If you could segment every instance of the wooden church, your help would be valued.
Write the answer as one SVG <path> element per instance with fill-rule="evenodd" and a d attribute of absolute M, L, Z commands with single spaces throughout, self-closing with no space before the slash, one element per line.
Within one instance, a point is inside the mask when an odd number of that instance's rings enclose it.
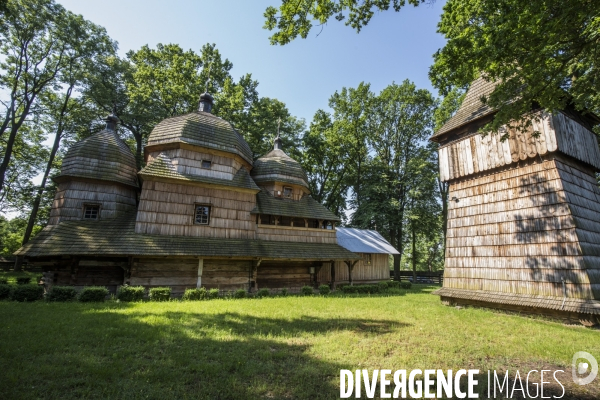
<path fill-rule="evenodd" d="M 207 92 L 201 96 L 199 111 L 163 120 L 152 130 L 145 148 L 146 167 L 137 172 L 134 155 L 116 133 L 117 116 L 109 116 L 104 130 L 72 146 L 64 158 L 48 226 L 15 254 L 26 258 L 29 265 L 43 267 L 46 283 L 65 285 L 103 285 L 115 290 L 118 285 L 171 286 L 175 295 L 187 289 L 201 286 L 226 290 L 268 288 L 298 289 L 302 286 L 329 283 L 319 281 L 322 268 L 334 268 L 335 264 L 354 265 L 360 256 L 337 244 L 336 227 L 339 218 L 311 197 L 306 175 L 300 165 L 283 151 L 281 138 L 277 137 L 272 151 L 255 161 L 249 145 L 230 123 L 212 114 L 213 98 Z"/>
<path fill-rule="evenodd" d="M 472 83 L 459 110 L 431 139 L 439 144 L 439 167 L 442 181 L 449 182 L 449 202 L 444 282 L 443 287 L 436 292 L 444 302 L 452 304 L 470 304 L 522 312 L 547 314 L 574 320 L 597 321 L 600 314 L 600 191 L 595 175 L 600 169 L 600 151 L 597 137 L 590 129 L 599 122 L 594 115 L 582 115 L 572 110 L 551 113 L 546 110 L 533 110 L 533 125 L 525 132 L 506 128 L 499 134 L 482 135 L 477 131 L 493 118 L 494 110 L 482 103 L 481 97 L 491 94 L 495 85 L 481 77 Z M 506 141 L 499 140 L 503 134 L 509 134 Z"/>

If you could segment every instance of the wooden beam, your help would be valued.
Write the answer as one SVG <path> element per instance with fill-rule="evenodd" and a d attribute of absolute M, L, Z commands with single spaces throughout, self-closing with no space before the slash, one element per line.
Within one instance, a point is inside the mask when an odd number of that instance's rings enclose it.
<path fill-rule="evenodd" d="M 198 267 L 197 284 L 197 288 L 201 288 L 202 283 L 202 279 L 203 269 L 204 259 L 199 259 L 198 262 Z"/>
<path fill-rule="evenodd" d="M 331 281 L 330 286 L 331 290 L 335 290 L 335 262 L 336 261 L 332 260 L 330 261 L 331 267 L 330 268 L 331 274 Z"/>

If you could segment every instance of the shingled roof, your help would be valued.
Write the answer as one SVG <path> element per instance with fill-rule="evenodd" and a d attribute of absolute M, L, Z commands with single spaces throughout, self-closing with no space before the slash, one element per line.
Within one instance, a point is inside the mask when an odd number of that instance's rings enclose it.
<path fill-rule="evenodd" d="M 259 191 L 260 189 L 254 182 L 245 168 L 240 168 L 232 180 L 223 179 L 198 175 L 185 174 L 178 172 L 176 168 L 172 163 L 170 158 L 161 152 L 158 157 L 153 160 L 142 169 L 139 174 L 143 179 L 152 179 L 152 177 L 180 180 L 190 182 L 197 182 L 215 186 L 233 187 Z"/>
<path fill-rule="evenodd" d="M 250 214 L 263 214 L 294 217 L 313 219 L 319 219 L 331 221 L 338 221 L 341 219 L 325 207 L 310 196 L 305 196 L 299 200 L 294 200 L 274 197 L 264 190 L 257 194 L 257 204 Z"/>
<path fill-rule="evenodd" d="M 148 146 L 170 143 L 180 142 L 222 151 L 238 155 L 251 164 L 253 160 L 253 154 L 248 144 L 238 132 L 233 127 L 230 123 L 210 113 L 198 111 L 188 114 L 165 119 L 155 126 L 148 139 Z"/>
<path fill-rule="evenodd" d="M 447 121 L 431 138 L 436 138 L 452 130 L 460 127 L 497 111 L 481 102 L 481 97 L 490 95 L 498 83 L 486 81 L 482 76 L 473 81 L 467 92 L 463 101 L 456 114 Z"/>
<path fill-rule="evenodd" d="M 350 260 L 359 259 L 357 255 L 336 244 L 303 243 L 257 240 L 177 236 L 169 236 L 138 234 L 134 233 L 135 221 L 135 213 L 128 213 L 117 219 L 90 221 L 73 220 L 64 221 L 57 225 L 49 225 L 24 246 L 15 253 L 15 255 L 30 257 L 67 255 L 74 256 L 95 255 L 112 256 L 180 256 L 254 258 L 288 260 Z"/>
<path fill-rule="evenodd" d="M 64 157 L 60 174 L 56 181 L 69 177 L 76 177 L 116 182 L 131 186 L 138 187 L 137 170 L 135 157 L 127 145 L 119 138 L 114 130 L 105 129 L 71 146 Z"/>
<path fill-rule="evenodd" d="M 299 185 L 308 188 L 308 180 L 305 172 L 297 161 L 288 156 L 283 150 L 276 148 L 258 159 L 254 162 L 254 166 L 251 172 L 252 178 L 257 182 L 271 182 L 276 181 Z"/>

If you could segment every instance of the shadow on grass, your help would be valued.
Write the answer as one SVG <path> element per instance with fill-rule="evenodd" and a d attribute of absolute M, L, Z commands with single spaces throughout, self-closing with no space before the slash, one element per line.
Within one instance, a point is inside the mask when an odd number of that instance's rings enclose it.
<path fill-rule="evenodd" d="M 0 317 L 9 322 L 0 329 L 0 398 L 128 398 L 167 398 L 248 399 L 252 398 L 329 399 L 339 396 L 339 369 L 348 367 L 330 362 L 311 351 L 309 338 L 333 331 L 347 331 L 360 335 L 381 334 L 407 325 L 385 320 L 355 319 L 323 319 L 315 317 L 296 319 L 258 317 L 232 312 L 213 314 L 158 310 L 150 313 L 125 305 L 38 304 L 22 305 L 3 303 Z"/>

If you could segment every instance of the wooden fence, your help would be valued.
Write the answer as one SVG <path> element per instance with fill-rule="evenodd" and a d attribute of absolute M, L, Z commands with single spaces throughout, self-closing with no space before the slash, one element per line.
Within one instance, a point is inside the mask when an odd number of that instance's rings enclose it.
<path fill-rule="evenodd" d="M 443 271 L 436 271 L 432 272 L 428 271 L 416 271 L 417 279 L 418 284 L 421 280 L 425 283 L 428 281 L 433 281 L 433 283 L 442 284 L 443 282 Z M 407 281 L 412 280 L 413 276 L 413 271 L 400 271 L 400 281 Z M 390 272 L 390 276 L 393 280 L 394 276 L 394 272 L 392 269 Z"/>

